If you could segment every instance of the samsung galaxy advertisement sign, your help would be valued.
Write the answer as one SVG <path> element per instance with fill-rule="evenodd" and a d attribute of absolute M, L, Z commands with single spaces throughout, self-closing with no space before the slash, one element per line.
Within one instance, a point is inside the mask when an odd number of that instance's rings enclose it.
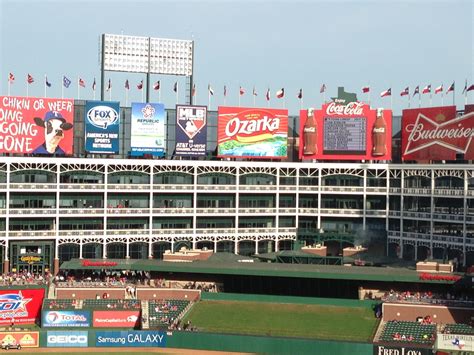
<path fill-rule="evenodd" d="M 166 347 L 166 333 L 159 331 L 96 331 L 96 347 Z"/>
<path fill-rule="evenodd" d="M 165 109 L 163 104 L 143 103 L 132 103 L 131 128 L 131 155 L 136 156 L 142 156 L 145 154 L 150 154 L 154 156 L 163 156 L 165 153 Z"/>
<path fill-rule="evenodd" d="M 199 106 L 177 105 L 176 108 L 176 141 L 175 154 L 181 156 L 203 156 L 206 154 L 207 132 L 207 106 Z"/>
<path fill-rule="evenodd" d="M 85 150 L 90 153 L 107 154 L 119 154 L 119 141 L 120 113 L 119 102 L 87 101 L 85 108 Z"/>
<path fill-rule="evenodd" d="M 42 311 L 42 327 L 91 327 L 91 315 L 89 311 Z"/>

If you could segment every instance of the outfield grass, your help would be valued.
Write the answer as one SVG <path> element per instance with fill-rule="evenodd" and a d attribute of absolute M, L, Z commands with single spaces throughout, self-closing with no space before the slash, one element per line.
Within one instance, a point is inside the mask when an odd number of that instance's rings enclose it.
<path fill-rule="evenodd" d="M 308 338 L 356 341 L 371 341 L 371 337 L 375 329 L 377 322 L 372 310 L 366 307 L 343 307 L 337 306 L 269 303 L 233 301 L 201 301 L 194 305 L 189 314 L 184 321 L 188 320 L 201 331 L 220 333 L 245 334 L 269 336 L 299 337 Z"/>

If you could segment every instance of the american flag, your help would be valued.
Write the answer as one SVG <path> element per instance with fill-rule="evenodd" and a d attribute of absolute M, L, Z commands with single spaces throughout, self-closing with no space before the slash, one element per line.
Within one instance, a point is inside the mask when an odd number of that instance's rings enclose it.
<path fill-rule="evenodd" d="M 154 87 L 153 85 L 154 90 L 159 90 L 160 88 L 160 81 L 157 81 L 154 85 Z"/>
<path fill-rule="evenodd" d="M 85 81 L 81 78 L 79 78 L 79 86 L 85 88 L 86 86 Z"/>
<path fill-rule="evenodd" d="M 240 96 L 244 95 L 245 93 L 245 89 L 244 88 L 240 86 L 239 91 Z"/>
<path fill-rule="evenodd" d="M 138 90 L 142 90 L 143 88 L 143 80 L 141 80 L 140 83 L 137 84 L 137 88 Z"/>
<path fill-rule="evenodd" d="M 27 82 L 28 84 L 32 84 L 34 81 L 34 77 L 33 79 L 32 75 L 28 74 L 27 77 Z"/>
<path fill-rule="evenodd" d="M 9 73 L 9 77 L 8 81 L 11 83 L 13 83 L 15 81 L 15 77 L 13 73 Z M 467 86 L 467 82 L 466 80 L 466 84 Z"/>
<path fill-rule="evenodd" d="M 278 90 L 276 94 L 276 97 L 279 98 L 283 98 L 284 96 L 284 88 L 283 88 L 279 90 Z"/>
<path fill-rule="evenodd" d="M 326 90 L 326 85 L 324 84 L 323 83 L 320 89 L 320 93 L 324 93 Z"/>

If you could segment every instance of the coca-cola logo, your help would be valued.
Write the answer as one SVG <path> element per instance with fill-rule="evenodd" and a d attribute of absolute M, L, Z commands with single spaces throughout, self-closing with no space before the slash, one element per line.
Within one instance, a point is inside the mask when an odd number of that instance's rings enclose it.
<path fill-rule="evenodd" d="M 335 102 L 332 102 L 327 105 L 326 110 L 326 114 L 329 115 L 342 115 L 346 116 L 361 115 L 363 114 L 363 111 L 364 103 L 360 102 L 349 102 L 348 104 L 344 105 L 339 104 Z"/>
<path fill-rule="evenodd" d="M 269 113 L 263 113 L 261 114 L 257 113 L 247 114 L 243 113 L 240 115 L 234 117 L 228 121 L 225 127 L 225 135 L 230 138 L 240 141 L 246 141 L 250 136 L 254 142 L 255 141 L 266 139 L 270 137 L 277 132 L 280 126 L 280 118 L 276 117 L 272 117 Z"/>
<path fill-rule="evenodd" d="M 415 123 L 409 124 L 405 127 L 405 131 L 408 135 L 407 142 L 404 155 L 410 154 L 416 152 L 434 145 L 438 145 L 458 153 L 466 153 L 469 149 L 472 138 L 474 135 L 474 129 L 466 124 L 474 116 L 473 112 L 445 122 L 438 123 L 431 119 L 421 113 L 417 117 Z"/>

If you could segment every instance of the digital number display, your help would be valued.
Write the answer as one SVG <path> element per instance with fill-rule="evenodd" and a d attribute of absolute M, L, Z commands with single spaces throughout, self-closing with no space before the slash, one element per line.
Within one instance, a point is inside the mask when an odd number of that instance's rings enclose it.
<path fill-rule="evenodd" d="M 324 117 L 323 122 L 323 154 L 355 154 L 366 155 L 366 117 L 346 117 L 340 118 Z"/>

